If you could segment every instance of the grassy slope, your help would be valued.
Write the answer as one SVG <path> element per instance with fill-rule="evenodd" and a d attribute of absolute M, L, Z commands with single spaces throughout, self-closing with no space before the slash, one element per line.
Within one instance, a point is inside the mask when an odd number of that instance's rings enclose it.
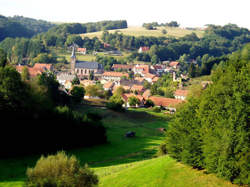
<path fill-rule="evenodd" d="M 159 37 L 163 36 L 167 37 L 171 36 L 179 38 L 180 37 L 184 36 L 193 32 L 197 34 L 198 37 L 202 37 L 204 33 L 204 31 L 197 30 L 193 31 L 180 28 L 162 27 L 158 27 L 157 30 L 148 30 L 142 27 L 129 27 L 125 29 L 110 30 L 109 32 L 112 33 L 119 31 L 119 32 L 125 34 L 123 35 L 137 36 L 135 37 L 142 36 L 152 36 Z M 102 34 L 103 31 L 98 31 L 100 32 L 95 32 L 91 33 L 81 34 L 82 37 L 87 37 L 91 38 L 96 37 L 100 38 Z M 167 34 L 162 34 L 162 30 L 166 28 Z"/>
<path fill-rule="evenodd" d="M 191 168 L 182 164 L 178 163 L 173 159 L 167 156 L 163 156 L 165 157 L 161 157 L 149 160 L 137 162 L 130 164 L 123 165 L 105 168 L 96 169 L 96 173 L 100 175 L 100 186 L 112 186 L 116 187 L 125 186 L 136 186 L 140 187 L 144 186 L 157 187 L 170 186 L 168 187 L 177 186 L 183 187 L 186 186 L 202 187 L 205 186 L 218 187 L 222 186 L 226 187 L 237 186 L 230 183 L 216 177 L 216 176 L 209 174 L 210 175 L 205 174 L 201 171 L 198 171 Z"/>
<path fill-rule="evenodd" d="M 119 113 L 100 108 L 78 107 L 79 112 L 93 111 L 97 112 L 104 117 L 103 121 L 107 131 L 108 139 L 109 143 L 90 148 L 80 149 L 66 152 L 77 156 L 80 160 L 82 164 L 88 163 L 90 167 L 94 169 L 100 180 L 100 186 L 117 186 L 121 187 L 126 186 L 192 186 L 234 186 L 229 183 L 217 178 L 213 175 L 207 175 L 176 162 L 175 160 L 167 156 L 158 158 L 151 159 L 154 155 L 158 146 L 164 138 L 163 134 L 156 129 L 160 127 L 167 127 L 167 119 L 165 115 L 161 113 L 155 113 L 145 109 L 132 109 L 123 113 Z M 25 178 L 25 173 L 27 166 L 33 166 L 40 155 L 28 157 L 21 159 L 0 160 L 0 187 L 11 186 L 21 187 Z M 136 131 L 136 138 L 128 139 L 123 136 L 128 131 Z"/>
<path fill-rule="evenodd" d="M 132 162 L 151 158 L 156 151 L 158 145 L 160 144 L 164 137 L 162 133 L 157 130 L 158 127 L 167 127 L 167 122 L 163 118 L 164 114 L 159 114 L 151 113 L 159 117 L 156 118 L 149 114 L 148 114 L 141 109 L 136 111 L 128 111 L 125 113 L 119 113 L 103 109 L 84 107 L 80 107 L 78 110 L 82 112 L 91 111 L 89 110 L 95 111 L 104 116 L 103 122 L 106 128 L 107 128 L 108 142 L 107 144 L 97 146 L 90 148 L 72 150 L 67 152 L 69 154 L 74 154 L 78 158 L 79 158 L 82 164 L 88 163 L 90 167 L 94 168 Z M 25 178 L 25 172 L 27 167 L 33 167 L 36 161 L 41 156 L 39 155 L 16 159 L 0 160 L 0 186 L 17 186 L 22 184 L 22 182 Z M 136 138 L 130 139 L 124 137 L 124 134 L 128 131 L 135 131 L 137 136 Z"/>

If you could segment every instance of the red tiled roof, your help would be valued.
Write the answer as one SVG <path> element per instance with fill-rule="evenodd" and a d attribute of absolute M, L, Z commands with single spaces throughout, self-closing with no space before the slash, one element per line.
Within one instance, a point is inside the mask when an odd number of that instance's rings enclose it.
<path fill-rule="evenodd" d="M 157 82 L 159 79 L 159 77 L 154 77 L 152 80 L 152 82 Z"/>
<path fill-rule="evenodd" d="M 143 94 L 142 96 L 146 99 L 148 99 L 151 94 L 151 93 L 150 89 L 147 89 Z"/>
<path fill-rule="evenodd" d="M 47 70 L 51 70 L 52 66 L 52 64 L 48 64 L 36 63 L 33 67 L 34 69 Z"/>
<path fill-rule="evenodd" d="M 122 97 L 125 101 L 128 101 L 128 98 L 133 97 L 133 96 L 137 98 L 142 102 L 144 99 L 141 95 L 137 95 L 130 93 L 125 93 L 127 94 L 123 94 Z"/>
<path fill-rule="evenodd" d="M 136 84 L 132 85 L 131 90 L 134 91 L 139 91 L 139 92 L 143 91 L 144 87 L 141 85 L 134 85 Z"/>
<path fill-rule="evenodd" d="M 176 90 L 174 95 L 179 96 L 187 96 L 188 94 L 188 90 Z"/>
<path fill-rule="evenodd" d="M 149 65 L 136 65 L 135 68 L 138 69 L 142 69 L 142 73 L 144 74 L 149 73 Z"/>
<path fill-rule="evenodd" d="M 112 82 L 108 82 L 104 84 L 103 87 L 104 88 L 108 89 L 112 88 L 114 83 Z"/>
<path fill-rule="evenodd" d="M 158 97 L 154 96 L 150 96 L 149 99 L 153 101 L 156 106 L 170 107 L 174 107 L 179 104 L 183 102 L 182 100 L 174 99 L 170 98 Z"/>
<path fill-rule="evenodd" d="M 171 62 L 170 62 L 169 66 L 174 67 L 172 66 L 176 66 L 180 63 L 179 62 L 173 61 Z"/>
<path fill-rule="evenodd" d="M 129 77 L 128 73 L 116 72 L 104 72 L 103 75 L 104 76 L 116 77 L 120 77 L 124 76 Z"/>
<path fill-rule="evenodd" d="M 77 52 L 86 52 L 86 48 L 77 48 Z"/>
<path fill-rule="evenodd" d="M 142 77 L 135 77 L 134 80 L 136 80 L 140 82 L 143 82 L 144 80 L 144 78 Z"/>
<path fill-rule="evenodd" d="M 131 69 L 135 66 L 132 65 L 120 64 L 119 64 L 113 64 L 113 68 L 116 69 Z"/>
<path fill-rule="evenodd" d="M 151 49 L 147 46 L 144 46 L 139 48 L 144 52 L 149 51 Z"/>
<path fill-rule="evenodd" d="M 156 77 L 156 75 L 150 73 L 146 73 L 148 74 L 144 74 L 146 75 L 143 77 L 148 78 L 152 79 Z"/>
<path fill-rule="evenodd" d="M 24 67 L 27 67 L 28 69 L 28 71 L 31 77 L 34 77 L 38 75 L 39 74 L 43 74 L 41 73 L 48 69 L 44 68 L 38 68 L 37 66 L 37 68 L 25 66 L 16 66 L 16 70 L 20 73 L 22 72 Z"/>

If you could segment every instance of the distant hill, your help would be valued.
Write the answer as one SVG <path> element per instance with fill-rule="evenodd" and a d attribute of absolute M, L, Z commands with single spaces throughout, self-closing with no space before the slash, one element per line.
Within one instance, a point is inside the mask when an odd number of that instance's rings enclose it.
<path fill-rule="evenodd" d="M 133 26 L 129 26 L 128 28 L 112 30 L 108 32 L 113 33 L 117 32 L 122 33 L 125 35 L 133 36 L 137 37 L 142 36 L 147 36 L 162 37 L 166 37 L 170 36 L 178 38 L 185 36 L 192 33 L 193 32 L 200 38 L 204 35 L 204 31 L 202 30 L 196 29 L 198 30 L 190 30 L 177 27 L 157 27 L 157 29 L 155 30 L 148 30 L 142 27 Z M 81 36 L 86 37 L 92 38 L 95 37 L 101 38 L 103 31 L 98 31 L 100 32 L 94 32 L 82 34 Z M 167 34 L 163 34 L 162 30 L 166 30 Z"/>
<path fill-rule="evenodd" d="M 19 37 L 25 37 L 27 38 L 31 37 L 36 34 L 47 31 L 54 26 L 56 25 L 43 20 L 35 20 L 37 19 L 23 17 L 21 16 L 7 17 L 0 15 L 0 41 L 4 40 L 6 37 L 10 37 L 14 38 Z"/>

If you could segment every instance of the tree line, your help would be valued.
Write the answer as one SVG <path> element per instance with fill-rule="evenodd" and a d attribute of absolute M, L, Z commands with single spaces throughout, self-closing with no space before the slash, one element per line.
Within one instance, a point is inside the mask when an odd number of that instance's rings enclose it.
<path fill-rule="evenodd" d="M 250 77 L 250 45 L 248 44 L 240 51 L 233 53 L 227 61 L 221 62 L 212 74 L 212 79 L 213 83 L 194 97 L 190 97 L 187 103 L 177 111 L 173 120 L 170 124 L 166 136 L 166 148 L 168 153 L 173 157 L 180 161 L 199 169 L 205 169 L 210 173 L 215 173 L 219 176 L 238 184 L 250 185 L 249 174 L 249 155 L 250 149 L 249 144 L 250 140 L 249 121 Z"/>
<path fill-rule="evenodd" d="M 46 32 L 51 28 L 55 26 L 55 25 L 49 22 L 42 20 L 38 20 L 30 18 L 28 18 L 20 16 L 7 17 L 0 15 L 0 41 L 4 40 L 7 37 L 14 37 L 12 38 L 21 37 L 25 37 L 29 38 L 37 34 L 42 32 Z"/>

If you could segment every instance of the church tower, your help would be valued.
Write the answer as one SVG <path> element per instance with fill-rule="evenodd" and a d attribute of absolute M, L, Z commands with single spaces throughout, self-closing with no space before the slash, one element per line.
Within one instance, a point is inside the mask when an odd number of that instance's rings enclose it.
<path fill-rule="evenodd" d="M 75 51 L 75 47 L 73 44 L 73 48 L 71 58 L 71 74 L 75 74 L 75 70 L 76 58 Z"/>

